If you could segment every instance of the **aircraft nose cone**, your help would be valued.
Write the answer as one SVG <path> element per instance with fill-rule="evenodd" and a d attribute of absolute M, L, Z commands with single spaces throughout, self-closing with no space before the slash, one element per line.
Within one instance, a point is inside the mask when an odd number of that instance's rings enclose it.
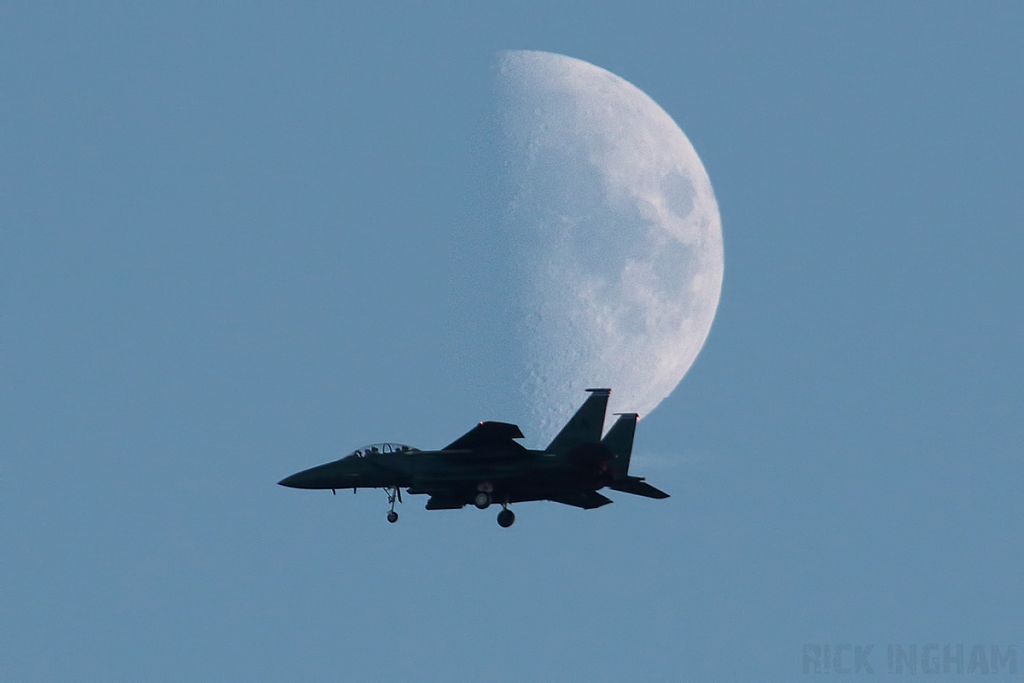
<path fill-rule="evenodd" d="M 297 473 L 280 480 L 279 485 L 292 488 L 307 489 L 322 489 L 345 488 L 356 485 L 359 480 L 358 473 L 353 471 L 350 463 L 338 461 L 317 466 Z"/>
<path fill-rule="evenodd" d="M 338 483 L 332 480 L 336 478 L 331 476 L 333 468 L 329 465 L 320 465 L 316 467 L 311 467 L 307 470 L 303 470 L 281 480 L 277 483 L 290 488 L 330 488 Z"/>
<path fill-rule="evenodd" d="M 278 482 L 279 485 L 294 488 L 306 488 L 303 485 L 303 480 L 302 473 L 297 473 L 287 477 Z"/>
<path fill-rule="evenodd" d="M 302 471 L 287 477 L 278 482 L 279 485 L 292 488 L 306 489 L 323 488 L 322 473 L 316 468 L 312 468 L 314 469 Z"/>

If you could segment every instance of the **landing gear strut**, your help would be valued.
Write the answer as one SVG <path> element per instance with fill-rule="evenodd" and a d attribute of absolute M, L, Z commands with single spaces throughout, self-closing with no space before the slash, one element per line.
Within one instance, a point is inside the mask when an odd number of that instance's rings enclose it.
<path fill-rule="evenodd" d="M 391 508 L 387 515 L 387 519 L 389 523 L 396 523 L 399 517 L 398 514 L 394 509 L 396 501 L 402 503 L 401 492 L 398 487 L 385 487 L 385 491 Z"/>
<path fill-rule="evenodd" d="M 497 516 L 497 521 L 500 527 L 506 528 L 511 527 L 515 520 L 515 514 L 507 508 L 507 503 L 502 503 L 502 511 Z"/>

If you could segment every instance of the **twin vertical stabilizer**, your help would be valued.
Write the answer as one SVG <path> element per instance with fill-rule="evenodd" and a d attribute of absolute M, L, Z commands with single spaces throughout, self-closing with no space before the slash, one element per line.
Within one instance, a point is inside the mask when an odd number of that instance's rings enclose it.
<path fill-rule="evenodd" d="M 668 494 L 646 483 L 642 477 L 630 476 L 628 473 L 636 424 L 639 416 L 635 413 L 623 413 L 619 418 L 601 442 L 612 455 L 611 468 L 614 479 L 607 485 L 611 489 L 640 496 L 657 499 L 669 498 Z"/>
<path fill-rule="evenodd" d="M 635 432 L 636 423 L 639 415 L 635 413 L 622 413 L 601 443 L 612 453 L 612 468 L 617 476 L 626 476 L 628 472 Z"/>
<path fill-rule="evenodd" d="M 546 449 L 547 453 L 558 454 L 566 453 L 582 445 L 601 444 L 612 454 L 612 468 L 618 476 L 625 476 L 628 472 L 638 414 L 634 413 L 620 413 L 617 421 L 602 439 L 605 415 L 611 389 L 587 389 L 591 394 L 584 403 Z"/>
<path fill-rule="evenodd" d="M 591 394 L 581 407 L 563 428 L 547 448 L 546 452 L 556 454 L 567 453 L 578 446 L 585 444 L 595 444 L 600 442 L 601 438 L 610 389 L 586 389 Z"/>
<path fill-rule="evenodd" d="M 599 444 L 611 457 L 609 463 L 612 481 L 606 485 L 611 489 L 640 496 L 657 499 L 668 498 L 667 494 L 646 483 L 643 478 L 628 475 L 638 414 L 634 413 L 620 413 L 617 420 L 605 436 L 601 438 L 610 389 L 588 389 L 591 395 L 546 449 L 549 454 L 566 454 L 581 446 L 593 446 Z M 568 502 L 559 498 L 558 502 Z"/>

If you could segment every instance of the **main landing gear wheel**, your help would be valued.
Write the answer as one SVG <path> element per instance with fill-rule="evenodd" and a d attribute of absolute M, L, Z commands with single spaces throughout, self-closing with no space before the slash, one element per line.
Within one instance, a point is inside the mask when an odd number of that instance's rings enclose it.
<path fill-rule="evenodd" d="M 397 522 L 398 518 L 399 518 L 398 513 L 391 509 L 387 515 L 387 519 L 389 523 L 393 523 Z"/>
<path fill-rule="evenodd" d="M 513 512 L 507 508 L 503 509 L 498 515 L 497 518 L 498 525 L 505 528 L 511 527 L 515 520 L 515 516 Z"/>
<path fill-rule="evenodd" d="M 483 510 L 490 506 L 492 501 L 491 496 L 488 492 L 482 491 L 477 493 L 474 499 L 474 503 L 477 508 Z"/>

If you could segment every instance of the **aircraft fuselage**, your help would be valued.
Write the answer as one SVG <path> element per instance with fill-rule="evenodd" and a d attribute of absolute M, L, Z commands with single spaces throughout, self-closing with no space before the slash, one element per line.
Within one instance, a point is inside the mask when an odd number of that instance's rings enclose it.
<path fill-rule="evenodd" d="M 505 452 L 457 450 L 421 451 L 414 449 L 391 453 L 373 452 L 357 456 L 353 455 L 297 473 L 281 481 L 282 485 L 295 488 L 316 489 L 403 488 L 410 494 L 429 494 L 432 498 L 428 505 L 429 509 L 458 508 L 476 502 L 477 493 L 488 492 L 493 502 L 508 503 L 548 499 L 564 492 L 581 490 L 596 491 L 611 483 L 612 479 L 607 463 L 610 454 L 598 444 L 592 444 L 563 455 L 550 454 L 543 451 L 508 448 Z"/>

